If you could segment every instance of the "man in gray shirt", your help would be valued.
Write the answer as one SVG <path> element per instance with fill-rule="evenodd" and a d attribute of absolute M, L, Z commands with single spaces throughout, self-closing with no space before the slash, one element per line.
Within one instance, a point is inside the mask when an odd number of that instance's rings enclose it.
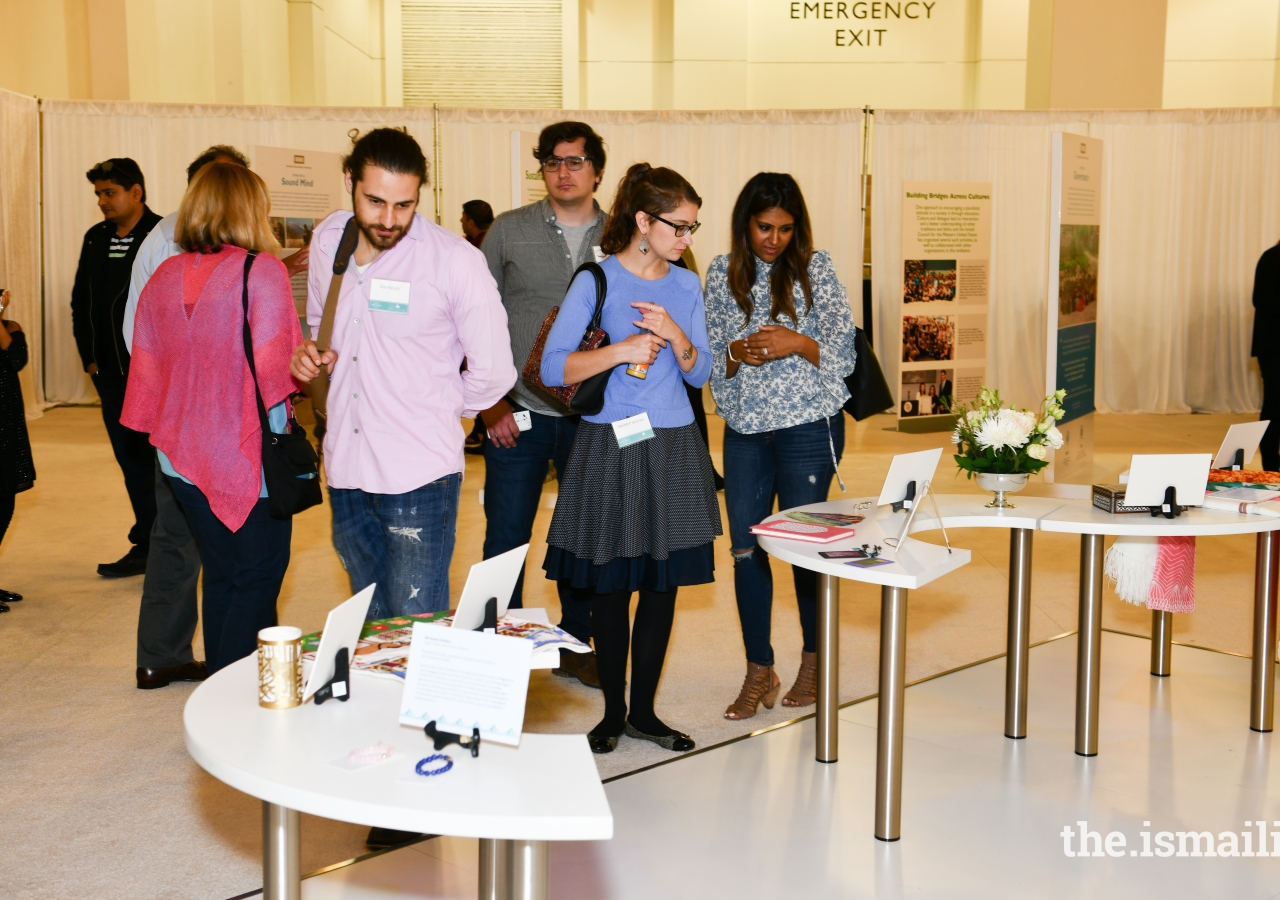
<path fill-rule="evenodd" d="M 593 198 L 605 167 L 604 141 L 586 123 L 565 121 L 543 128 L 535 151 L 547 191 L 547 198 L 498 216 L 481 246 L 506 308 L 513 357 L 518 368 L 523 368 L 546 315 L 562 301 L 573 273 L 583 262 L 600 260 L 599 245 L 606 217 Z M 565 470 L 579 419 L 551 398 L 518 381 L 506 398 L 481 414 L 487 429 L 485 499 L 487 524 L 483 555 L 487 559 L 529 542 L 550 461 L 559 475 Z M 590 595 L 574 591 L 566 580 L 557 587 L 562 608 L 561 627 L 584 643 L 590 639 Z M 562 651 L 557 676 L 575 677 L 588 686 L 600 687 L 594 655 Z M 523 571 L 513 593 L 512 607 L 522 606 Z"/>

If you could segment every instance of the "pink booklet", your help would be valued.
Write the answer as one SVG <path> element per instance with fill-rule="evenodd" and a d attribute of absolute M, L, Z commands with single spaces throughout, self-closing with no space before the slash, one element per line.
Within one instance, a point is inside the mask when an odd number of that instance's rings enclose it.
<path fill-rule="evenodd" d="M 856 536 L 856 529 L 851 527 L 839 527 L 794 521 L 789 519 L 779 519 L 752 526 L 750 530 L 753 534 L 814 543 L 825 544 Z"/>

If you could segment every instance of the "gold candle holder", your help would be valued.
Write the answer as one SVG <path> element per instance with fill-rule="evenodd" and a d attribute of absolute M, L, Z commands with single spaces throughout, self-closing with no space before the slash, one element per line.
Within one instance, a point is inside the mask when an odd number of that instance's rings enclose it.
<path fill-rule="evenodd" d="M 289 626 L 275 626 L 258 631 L 259 704 L 263 707 L 274 709 L 286 709 L 301 706 L 304 690 L 301 641 L 302 633 L 300 628 Z"/>

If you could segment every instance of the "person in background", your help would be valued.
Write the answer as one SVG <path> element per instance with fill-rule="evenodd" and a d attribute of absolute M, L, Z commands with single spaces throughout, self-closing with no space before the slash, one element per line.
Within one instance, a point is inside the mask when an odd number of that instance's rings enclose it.
<path fill-rule="evenodd" d="M 597 260 L 606 217 L 593 197 L 605 169 L 606 155 L 602 138 L 585 122 L 564 121 L 543 128 L 535 152 L 548 194 L 544 199 L 498 216 L 482 247 L 508 314 L 511 352 L 519 368 L 524 367 L 546 316 L 561 303 L 574 272 L 583 263 Z M 481 414 L 487 431 L 485 489 L 486 532 L 483 553 L 487 559 L 529 542 L 549 464 L 553 464 L 558 477 L 564 473 L 580 419 L 557 401 L 518 381 L 507 396 Z M 575 594 L 567 579 L 556 585 L 562 612 L 560 627 L 586 644 L 591 641 L 591 601 L 588 594 Z M 595 653 L 578 654 L 562 649 L 555 675 L 577 679 L 587 687 L 600 688 Z M 510 601 L 513 607 L 522 606 L 524 575 L 523 569 Z"/>
<path fill-rule="evenodd" d="M 491 206 L 484 200 L 471 200 L 464 204 L 460 223 L 465 237 L 475 248 L 481 248 L 486 235 L 494 220 L 494 216 Z M 484 453 L 485 433 L 484 421 L 480 415 L 474 419 L 473 427 L 464 444 L 464 451 L 469 454 L 480 454 Z"/>
<path fill-rule="evenodd" d="M 466 240 L 476 248 L 480 248 L 495 218 L 490 204 L 483 200 L 476 199 L 464 203 L 460 223 Z"/>
<path fill-rule="evenodd" d="M 939 374 L 940 382 L 937 392 L 937 397 L 938 403 L 943 411 L 950 411 L 953 400 L 953 386 L 951 381 L 948 377 L 948 370 L 941 370 Z"/>
<path fill-rule="evenodd" d="M 15 512 L 15 495 L 33 487 L 36 476 L 25 417 L 25 409 L 18 374 L 28 362 L 28 350 L 25 336 L 19 324 L 6 318 L 11 301 L 10 291 L 3 289 L 0 293 L 0 542 L 7 531 Z M 10 611 L 9 604 L 24 599 L 22 594 L 0 589 L 0 613 Z"/>
<path fill-rule="evenodd" d="M 191 647 L 198 619 L 197 588 L 201 566 L 198 546 L 186 516 L 157 458 L 155 469 L 156 518 L 152 527 L 138 620 L 136 684 L 139 689 L 156 689 L 177 681 L 200 681 L 207 677 L 206 662 L 195 660 Z M 175 211 L 161 220 L 143 241 L 133 265 L 128 298 L 123 315 L 122 338 L 131 354 L 137 304 L 144 288 L 160 264 L 184 251 L 173 239 L 178 215 Z M 227 145 L 211 145 L 186 168 L 188 185 L 209 162 L 234 163 L 249 169 L 249 161 L 240 151 Z M 309 249 L 305 248 L 284 259 L 289 277 L 306 268 Z"/>
<path fill-rule="evenodd" d="M 290 557 L 292 520 L 271 517 L 263 468 L 261 424 L 255 393 L 260 392 L 272 432 L 283 433 L 291 416 L 287 399 L 298 388 L 288 373 L 292 350 L 302 339 L 285 265 L 273 254 L 281 252 L 269 226 L 270 194 L 261 177 L 235 162 L 212 162 L 199 170 L 179 208 L 174 237 L 185 253 L 161 263 L 141 293 L 135 317 L 133 369 L 121 420 L 126 426 L 150 435 L 162 468 L 194 534 L 203 564 L 203 633 L 209 675 L 256 651 L 257 631 L 277 623 L 277 598 Z M 256 383 L 244 351 L 242 295 L 246 281 Z"/>
<path fill-rule="evenodd" d="M 1280 245 L 1276 245 L 1263 252 L 1256 266 L 1252 300 L 1255 311 L 1252 336 L 1251 356 L 1257 359 L 1262 380 L 1263 390 L 1260 419 L 1270 421 L 1259 446 L 1264 471 L 1280 471 L 1280 340 L 1276 339 L 1280 331 Z"/>
<path fill-rule="evenodd" d="M 416 213 L 420 190 L 427 179 L 426 160 L 417 142 L 404 131 L 378 127 L 358 139 L 343 163 L 359 238 L 339 294 L 330 347 L 322 354 L 312 339 L 296 347 L 291 366 L 297 380 L 310 383 L 325 365 L 331 374 L 323 452 L 333 517 L 333 541 L 356 592 L 376 581 L 377 588 L 367 616 L 371 619 L 448 609 L 449 573 L 464 460 L 461 418 L 492 406 L 517 379 L 507 335 L 507 318 L 482 254 L 459 237 Z M 339 242 L 352 212 L 330 214 L 315 230 L 308 284 L 308 324 L 318 334 Z"/>
<path fill-rule="evenodd" d="M 161 219 L 146 206 L 145 178 L 136 162 L 128 158 L 111 158 L 94 166 L 85 175 L 93 187 L 104 220 L 85 233 L 72 291 L 71 305 L 73 332 L 85 372 L 90 375 L 101 401 L 102 416 L 117 462 L 121 468 L 135 520 L 127 538 L 133 547 L 119 561 L 98 565 L 98 574 L 107 577 L 126 577 L 145 573 L 150 533 L 155 516 L 153 453 L 146 436 L 119 424 L 127 385 L 131 357 L 122 340 L 123 315 L 133 263 L 143 240 Z"/>
<path fill-rule="evenodd" d="M 587 272 L 574 279 L 545 345 L 540 375 L 547 386 L 574 384 L 602 372 L 610 372 L 602 412 L 581 418 L 568 464 L 560 476 L 560 491 L 548 536 L 547 577 L 591 593 L 593 633 L 605 703 L 604 717 L 588 734 L 592 752 L 611 753 L 623 733 L 681 753 L 695 748 L 693 740 L 658 719 L 654 703 L 672 626 L 678 587 L 714 581 L 713 541 L 722 531 L 708 450 L 697 429 L 684 384 L 704 385 L 711 367 L 701 286 L 695 274 L 672 265 L 692 242 L 700 200 L 693 187 L 675 171 L 638 162 L 621 179 L 602 240 L 608 289 L 601 326 L 610 335 L 611 345 L 587 352 L 577 350 L 596 303 L 595 281 Z M 630 621 L 630 596 L 640 592 L 633 634 Z M 629 644 L 631 661 L 630 712 L 625 694 Z M 648 365 L 646 378 L 629 375 L 628 365 Z"/>
<path fill-rule="evenodd" d="M 759 173 L 743 187 L 732 212 L 731 253 L 717 257 L 708 269 L 706 299 L 709 340 L 715 358 L 711 381 L 718 413 L 725 421 L 724 443 L 725 493 L 734 562 L 734 584 L 748 667 L 739 696 L 724 712 L 728 720 L 754 717 L 760 703 L 772 709 L 781 686 L 770 641 L 773 581 L 769 560 L 749 528 L 772 514 L 775 497 L 782 509 L 825 501 L 844 445 L 842 406 L 850 398 L 844 380 L 855 367 L 855 329 L 847 296 L 826 251 L 814 251 L 808 210 L 797 182 L 788 174 Z M 816 702 L 816 573 L 792 566 L 803 641 L 801 662 L 794 684 L 782 701 L 785 707 L 803 707 Z"/>

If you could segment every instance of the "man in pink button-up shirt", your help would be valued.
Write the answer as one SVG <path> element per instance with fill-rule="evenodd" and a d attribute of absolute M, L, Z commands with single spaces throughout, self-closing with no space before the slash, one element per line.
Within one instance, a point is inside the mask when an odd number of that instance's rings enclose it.
<path fill-rule="evenodd" d="M 427 221 L 415 211 L 427 164 L 418 144 L 406 132 L 382 127 L 361 137 L 344 163 L 359 230 L 358 244 L 342 282 L 329 349 L 321 354 L 313 341 L 305 341 L 294 354 L 292 371 L 301 381 L 310 381 L 324 364 L 331 368 L 323 455 L 333 509 L 334 542 L 356 592 L 374 581 L 378 585 L 369 618 L 448 609 L 448 580 L 464 457 L 461 418 L 493 406 L 516 382 L 504 308 L 482 254 L 460 237 Z M 338 211 L 316 226 L 311 245 L 307 319 L 313 335 L 318 333 L 340 236 L 352 214 Z"/>

